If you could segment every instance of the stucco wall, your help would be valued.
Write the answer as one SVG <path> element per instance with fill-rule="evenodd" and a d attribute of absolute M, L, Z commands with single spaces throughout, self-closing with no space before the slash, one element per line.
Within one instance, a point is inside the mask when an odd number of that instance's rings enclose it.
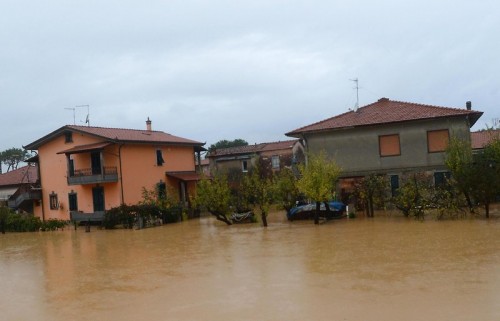
<path fill-rule="evenodd" d="M 465 119 L 450 118 L 448 119 L 430 120 L 388 125 L 347 129 L 314 134 L 306 136 L 309 152 L 314 153 L 324 150 L 332 157 L 343 170 L 343 176 L 349 176 L 364 175 L 371 172 L 383 172 L 398 171 L 408 169 L 418 170 L 435 169 L 444 169 L 444 152 L 428 153 L 427 142 L 427 131 L 434 130 L 449 129 L 450 138 L 456 136 L 466 140 L 470 138 L 468 123 Z M 401 155 L 397 156 L 381 157 L 379 150 L 379 135 L 399 134 Z"/>
<path fill-rule="evenodd" d="M 144 187 L 149 190 L 153 189 L 160 180 L 168 184 L 165 173 L 175 171 L 195 171 L 194 149 L 190 147 L 162 146 L 140 145 L 124 145 L 121 150 L 124 197 L 125 204 L 135 204 L 142 200 L 142 191 Z M 161 148 L 164 162 L 160 167 L 156 163 L 156 150 Z M 173 182 L 171 188 L 178 190 L 178 185 Z"/>

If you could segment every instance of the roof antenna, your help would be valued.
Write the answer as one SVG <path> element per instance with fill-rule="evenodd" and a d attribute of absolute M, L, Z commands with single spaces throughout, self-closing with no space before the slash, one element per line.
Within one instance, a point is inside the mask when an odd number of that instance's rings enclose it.
<path fill-rule="evenodd" d="M 86 126 L 90 126 L 90 118 L 89 120 L 90 114 L 89 109 L 89 105 L 79 105 L 74 107 L 80 108 L 87 107 L 87 113 L 85 123 L 88 125 Z"/>
<path fill-rule="evenodd" d="M 75 109 L 74 107 L 72 108 L 63 108 L 66 110 L 72 110 L 73 112 L 73 121 L 74 119 L 73 125 L 76 125 L 75 116 Z"/>
<path fill-rule="evenodd" d="M 359 83 L 358 78 L 354 78 L 356 79 L 349 79 L 354 82 L 355 82 L 356 86 L 354 89 L 356 89 L 356 103 L 354 108 L 354 112 L 356 112 L 359 107 Z"/>

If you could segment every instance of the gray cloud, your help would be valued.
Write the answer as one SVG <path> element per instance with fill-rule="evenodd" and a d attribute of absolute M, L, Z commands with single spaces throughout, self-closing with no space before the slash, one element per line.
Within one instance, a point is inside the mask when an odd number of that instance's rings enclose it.
<path fill-rule="evenodd" d="M 496 16 L 500 6 L 496 1 L 250 1 L 150 1 L 143 3 L 132 1 L 7 1 L 3 4 L 0 13 L 0 107 L 2 119 L 0 150 L 24 145 L 59 127 L 73 122 L 72 111 L 63 109 L 90 103 L 91 125 L 142 129 L 147 116 L 153 119 L 153 128 L 189 138 L 213 143 L 220 139 L 244 138 L 251 143 L 287 139 L 283 133 L 346 111 L 355 104 L 354 77 L 360 80 L 360 105 L 368 104 L 384 96 L 392 99 L 462 108 L 467 100 L 472 100 L 474 108 L 486 112 L 475 128 L 482 128 L 494 118 L 500 117 L 496 104 L 500 99 L 499 81 L 500 63 L 496 57 L 500 47 L 496 33 L 500 28 L 500 22 Z M 76 123 L 85 119 L 85 109 L 76 109 Z"/>

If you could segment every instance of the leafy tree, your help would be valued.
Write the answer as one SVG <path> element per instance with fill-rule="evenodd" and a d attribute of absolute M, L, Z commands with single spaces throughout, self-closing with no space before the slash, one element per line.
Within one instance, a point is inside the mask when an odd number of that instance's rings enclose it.
<path fill-rule="evenodd" d="M 473 166 L 473 158 L 472 149 L 469 141 L 461 140 L 453 137 L 450 141 L 446 151 L 445 164 L 452 174 L 453 182 L 456 187 L 464 196 L 470 211 L 474 213 L 474 205 L 471 198 L 472 190 L 472 180 L 474 175 Z"/>
<path fill-rule="evenodd" d="M 337 164 L 333 161 L 328 160 L 324 152 L 310 155 L 307 164 L 308 165 L 300 164 L 299 169 L 301 176 L 297 182 L 297 189 L 307 197 L 315 201 L 316 203 L 316 210 L 314 220 L 314 224 L 319 224 L 320 203 L 324 201 L 327 206 L 327 201 L 331 199 L 332 193 L 335 189 L 337 180 L 340 174 L 340 169 Z"/>
<path fill-rule="evenodd" d="M 232 224 L 227 215 L 230 213 L 230 207 L 231 193 L 226 176 L 216 176 L 212 179 L 205 178 L 199 181 L 197 187 L 197 194 L 194 200 L 195 204 L 206 208 L 208 212 L 215 216 L 217 220 L 224 222 L 228 225 Z"/>
<path fill-rule="evenodd" d="M 30 155 L 31 154 L 27 151 L 22 149 L 16 148 L 10 148 L 0 153 L 0 168 L 1 168 L 1 163 L 5 164 L 7 167 L 7 172 L 17 169 L 19 164 L 20 163 L 27 159 Z M 1 169 L 0 169 L 0 173 L 1 173 Z"/>
<path fill-rule="evenodd" d="M 209 152 L 211 152 L 219 148 L 225 148 L 243 146 L 247 146 L 248 144 L 248 142 L 242 139 L 235 139 L 231 141 L 229 140 L 221 140 L 212 145 L 208 148 Z"/>
<path fill-rule="evenodd" d="M 265 177 L 261 171 L 261 167 L 257 165 L 252 170 L 250 174 L 245 176 L 243 180 L 242 188 L 242 192 L 245 196 L 250 204 L 252 204 L 254 208 L 258 207 L 261 213 L 261 217 L 262 221 L 264 227 L 267 227 L 267 215 L 269 211 L 270 207 L 273 202 L 274 198 L 274 187 L 272 179 L 273 178 Z M 260 164 L 258 161 L 255 163 Z"/>
<path fill-rule="evenodd" d="M 500 139 L 496 139 L 484 147 L 483 151 L 474 156 L 474 160 L 472 174 L 472 186 L 471 190 L 475 200 L 483 204 L 485 209 L 486 218 L 489 218 L 489 213 L 490 205 L 500 194 Z"/>
<path fill-rule="evenodd" d="M 374 217 L 374 207 L 383 207 L 386 201 L 386 197 L 389 185 L 389 183 L 386 176 L 372 174 L 365 177 L 355 184 L 355 189 L 354 194 L 357 198 L 364 206 L 368 217 Z"/>
<path fill-rule="evenodd" d="M 297 180 L 294 174 L 292 169 L 288 168 L 284 168 L 279 171 L 275 178 L 276 190 L 276 199 L 281 207 L 288 212 L 291 208 L 295 206 L 296 202 L 300 196 L 300 192 L 297 186 L 296 182 Z"/>
<path fill-rule="evenodd" d="M 432 197 L 433 199 L 432 191 L 433 189 L 431 177 L 423 173 L 414 173 L 402 177 L 402 182 L 395 197 L 393 197 L 392 202 L 398 209 L 402 211 L 405 216 L 413 216 L 419 219 L 423 219 L 425 215 L 425 209 L 432 206 Z"/>
<path fill-rule="evenodd" d="M 164 183 L 160 183 L 153 188 L 148 190 L 144 186 L 142 189 L 142 201 L 138 204 L 147 205 L 153 205 L 158 207 L 162 209 L 167 209 L 180 204 L 180 200 L 178 195 L 172 187 L 168 186 Z"/>

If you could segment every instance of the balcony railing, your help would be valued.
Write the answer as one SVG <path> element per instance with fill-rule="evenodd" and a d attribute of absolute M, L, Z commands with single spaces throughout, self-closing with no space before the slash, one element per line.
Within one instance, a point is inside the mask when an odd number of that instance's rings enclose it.
<path fill-rule="evenodd" d="M 70 214 L 70 220 L 74 222 L 89 222 L 87 221 L 94 222 L 103 221 L 103 220 L 105 213 L 104 211 L 99 211 L 90 213 L 86 213 L 77 211 L 71 211 Z"/>
<path fill-rule="evenodd" d="M 76 185 L 91 184 L 111 182 L 117 182 L 118 178 L 117 167 L 104 167 L 102 168 L 95 169 L 90 168 L 84 169 L 76 169 L 68 175 L 68 185 Z"/>
<path fill-rule="evenodd" d="M 14 199 L 8 201 L 8 206 L 15 209 L 19 207 L 23 202 L 28 201 L 41 200 L 41 191 L 28 191 L 30 192 L 21 193 Z"/>

